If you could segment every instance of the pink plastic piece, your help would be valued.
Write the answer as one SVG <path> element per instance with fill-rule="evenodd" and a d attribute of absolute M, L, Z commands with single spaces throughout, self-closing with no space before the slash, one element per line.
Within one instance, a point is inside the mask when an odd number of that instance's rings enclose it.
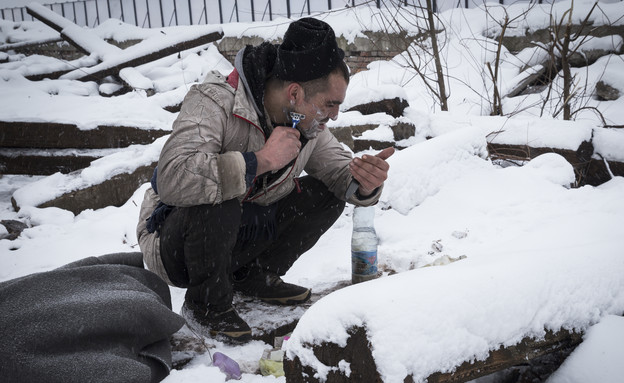
<path fill-rule="evenodd" d="M 213 365 L 218 367 L 226 376 L 226 380 L 234 379 L 236 380 L 240 380 L 242 375 L 241 374 L 240 368 L 238 363 L 226 355 L 219 352 L 216 352 L 212 355 Z"/>

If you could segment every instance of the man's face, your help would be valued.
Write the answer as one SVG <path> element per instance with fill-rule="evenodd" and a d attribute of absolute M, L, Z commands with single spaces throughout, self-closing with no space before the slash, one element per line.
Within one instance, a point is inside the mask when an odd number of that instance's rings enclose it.
<path fill-rule="evenodd" d="M 339 107 L 344 100 L 347 88 L 347 83 L 340 73 L 331 73 L 328 79 L 328 87 L 326 91 L 316 93 L 311 97 L 303 97 L 295 106 L 295 111 L 305 115 L 304 119 L 300 121 L 298 127 L 301 132 L 306 138 L 311 139 L 317 137 L 318 133 L 326 128 L 326 124 L 329 119 L 335 120 L 339 113 Z"/>

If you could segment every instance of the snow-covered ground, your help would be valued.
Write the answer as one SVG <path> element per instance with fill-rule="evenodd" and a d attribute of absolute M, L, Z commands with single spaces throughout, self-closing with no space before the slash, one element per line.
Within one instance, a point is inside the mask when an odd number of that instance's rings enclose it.
<path fill-rule="evenodd" d="M 581 141 L 593 138 L 596 149 L 607 159 L 624 161 L 624 132 L 601 129 L 602 121 L 590 109 L 577 113 L 574 123 L 549 118 L 558 105 L 549 102 L 540 116 L 543 93 L 503 100 L 503 110 L 514 111 L 513 117 L 488 117 L 489 82 L 484 81 L 484 62 L 491 59 L 492 41 L 482 36 L 497 26 L 482 10 L 450 10 L 440 15 L 449 31 L 443 53 L 450 77 L 450 112 L 440 112 L 421 82 L 397 59 L 392 62 L 375 62 L 352 78 L 345 106 L 399 94 L 411 104 L 402 118 L 416 126 L 416 136 L 400 144 L 409 147 L 390 158 L 391 171 L 374 219 L 379 239 L 379 266 L 385 271 L 384 278 L 342 289 L 318 301 L 305 313 L 286 347 L 290 356 L 296 355 L 323 374 L 327 372 L 306 347 L 306 342 L 327 341 L 345 344 L 349 326 L 365 325 L 379 371 L 388 382 L 402 381 L 410 373 L 417 381 L 436 371 L 449 371 L 466 360 L 484 359 L 489 351 L 518 343 L 525 336 L 541 337 L 546 330 L 572 329 L 586 332 L 585 340 L 548 381 L 552 382 L 620 382 L 624 373 L 624 224 L 624 178 L 616 177 L 599 187 L 572 188 L 574 169 L 556 153 L 541 156 L 521 167 L 502 167 L 487 160 L 486 135 L 497 130 L 500 141 L 576 149 Z M 21 75 L 34 65 L 53 67 L 59 60 L 42 57 L 8 56 L 11 61 L 0 66 L 0 119 L 72 122 L 87 130 L 99 122 L 129 121 L 141 127 L 151 121 L 163 130 L 175 115 L 168 115 L 159 108 L 183 97 L 185 91 L 211 69 L 228 73 L 232 66 L 211 46 L 196 54 L 189 52 L 138 68 L 144 76 L 152 80 L 159 93 L 149 98 L 140 90 L 112 99 L 98 96 L 97 84 L 63 80 L 29 82 Z M 11 209 L 10 198 L 16 190 L 23 200 L 35 204 L 39 195 L 71 182 L 58 175 L 52 177 L 0 176 L 0 219 L 18 219 L 30 225 L 16 241 L 0 240 L 0 281 L 51 269 L 87 256 L 124 251 L 138 251 L 135 228 L 145 184 L 124 205 L 74 214 L 57 208 L 40 209 L 25 204 L 18 213 Z M 351 278 L 350 247 L 352 205 L 312 250 L 302 256 L 284 279 L 318 290 Z M 602 77 L 624 94 L 624 60 L 613 54 L 586 68 L 573 69 L 579 85 L 588 82 L 587 96 L 577 103 L 598 108 L 610 125 L 624 122 L 624 98 L 602 103 L 591 97 L 596 79 Z M 256 372 L 262 352 L 271 346 L 259 341 L 236 347 L 209 340 L 209 344 L 241 363 L 244 382 L 284 382 L 284 378 L 264 377 Z M 366 29 L 380 29 L 368 8 L 320 16 L 350 40 Z M 203 355 L 169 376 L 164 382 L 225 381 L 225 376 Z M 283 19 L 268 23 L 222 25 L 225 36 L 259 35 L 268 39 L 282 35 L 288 24 Z M 510 88 L 519 77 L 522 57 L 534 57 L 535 51 L 513 56 L 503 49 L 500 89 Z M 366 137 L 388 140 L 391 118 L 343 113 L 333 126 L 347 125 L 356 121 L 373 121 L 381 125 Z M 38 23 L 25 23 L 16 28 L 1 21 L 2 33 L 16 39 L 40 38 L 57 33 Z M 101 37 L 148 37 L 158 33 L 109 22 L 93 30 Z M 114 155 L 88 169 L 82 180 L 98 180 L 116 164 L 125 166 L 132 155 Z M 624 24 L 624 7 L 621 3 L 603 4 L 592 20 L 596 26 L 608 20 Z M 551 6 L 537 8 L 512 30 L 538 29 L 547 24 Z M 574 2 L 574 20 L 582 19 L 592 3 Z M 172 288 L 174 310 L 180 309 L 185 291 Z M 563 0 L 552 11 L 561 16 L 571 3 Z M 490 14 L 501 16 L 501 8 L 491 5 Z M 517 15 L 521 6 L 510 6 L 506 11 Z M 142 156 L 150 155 L 155 146 L 148 146 Z M 610 43 L 616 46 L 622 42 L 614 37 Z M 165 33 L 176 33 L 177 28 L 167 28 Z M 447 264 L 447 259 L 463 259 Z"/>

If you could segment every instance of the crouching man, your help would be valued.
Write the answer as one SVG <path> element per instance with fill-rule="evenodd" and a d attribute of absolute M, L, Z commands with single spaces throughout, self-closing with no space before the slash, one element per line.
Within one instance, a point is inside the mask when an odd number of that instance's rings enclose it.
<path fill-rule="evenodd" d="M 386 160 L 394 151 L 390 148 L 377 155 L 353 159 L 325 127 L 329 119 L 336 119 L 349 82 L 349 70 L 343 60 L 345 54 L 337 45 L 334 32 L 328 24 L 314 18 L 304 18 L 290 24 L 281 45 L 266 43 L 241 49 L 236 58 L 234 71 L 225 77 L 216 72 L 210 73 L 203 83 L 192 87 L 186 96 L 170 137 L 163 147 L 151 186 L 146 192 L 137 231 L 140 245 L 146 265 L 171 285 L 187 289 L 182 314 L 189 325 L 206 336 L 219 336 L 238 341 L 251 339 L 251 329 L 232 307 L 233 291 L 276 304 L 296 304 L 309 300 L 311 289 L 284 282 L 281 278 L 301 254 L 310 249 L 341 215 L 346 201 L 361 206 L 373 205 L 378 201 L 389 167 Z M 347 197 L 346 192 L 353 180 L 359 183 L 356 192 Z"/>

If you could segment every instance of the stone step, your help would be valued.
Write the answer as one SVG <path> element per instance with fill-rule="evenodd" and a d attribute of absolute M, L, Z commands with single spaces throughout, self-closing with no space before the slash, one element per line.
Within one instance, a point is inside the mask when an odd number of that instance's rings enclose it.
<path fill-rule="evenodd" d="M 7 148 L 31 148 L 64 149 L 68 148 L 87 149 L 120 148 L 135 144 L 150 144 L 157 138 L 169 134 L 171 131 L 156 129 L 144 129 L 128 126 L 99 126 L 95 129 L 83 130 L 72 124 L 48 122 L 30 122 L 0 121 L 0 147 Z"/>
<path fill-rule="evenodd" d="M 16 211 L 25 206 L 32 206 L 41 208 L 56 207 L 70 211 L 76 215 L 87 209 L 98 209 L 110 206 L 120 206 L 127 202 L 139 187 L 150 180 L 157 164 L 160 152 L 167 136 L 158 139 L 148 145 L 133 145 L 129 147 L 118 149 L 90 163 L 88 167 L 65 174 L 57 173 L 47 176 L 21 187 L 13 192 L 11 200 L 13 207 Z"/>
<path fill-rule="evenodd" d="M 83 211 L 89 209 L 95 210 L 111 206 L 122 206 L 142 184 L 150 180 L 157 162 L 145 166 L 141 166 L 129 173 L 124 173 L 118 174 L 100 183 L 70 191 L 35 206 L 39 208 L 55 207 L 70 211 L 75 215 L 79 214 Z M 15 197 L 11 197 L 11 202 L 15 211 L 19 211 L 21 204 Z"/>
<path fill-rule="evenodd" d="M 49 175 L 59 172 L 66 174 L 89 166 L 91 162 L 106 155 L 114 153 L 117 149 L 32 149 L 10 148 L 0 149 L 0 173 L 5 174 L 36 175 Z"/>
<path fill-rule="evenodd" d="M 330 127 L 330 130 L 338 141 L 346 145 L 355 153 L 362 151 L 371 149 L 376 150 L 381 150 L 393 146 L 398 149 L 404 149 L 395 143 L 398 141 L 405 140 L 415 135 L 416 127 L 411 123 L 401 121 L 395 118 L 389 125 L 393 133 L 393 141 L 388 141 L 374 140 L 363 138 L 362 135 L 367 131 L 377 129 L 381 124 L 366 124 Z"/>

